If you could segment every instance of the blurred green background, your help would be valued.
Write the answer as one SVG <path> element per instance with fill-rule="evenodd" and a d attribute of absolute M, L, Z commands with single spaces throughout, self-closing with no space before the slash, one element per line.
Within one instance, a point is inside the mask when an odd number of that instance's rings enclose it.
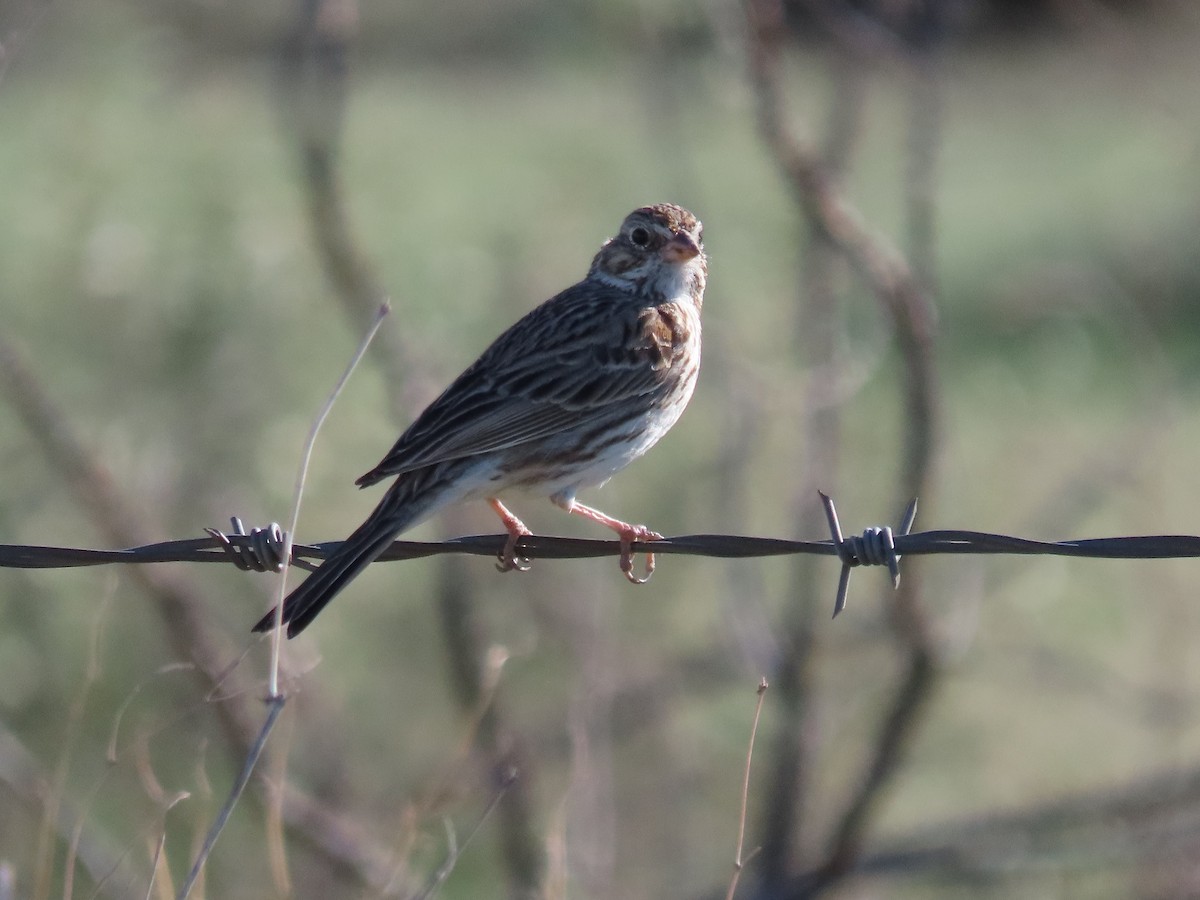
<path fill-rule="evenodd" d="M 633 206 L 668 199 L 703 218 L 711 272 L 705 307 L 705 367 L 692 409 L 656 450 L 584 501 L 669 534 L 720 532 L 796 537 L 797 515 L 811 513 L 802 407 L 814 370 L 802 347 L 806 223 L 757 135 L 737 4 L 457 2 L 445 4 L 326 3 L 327 25 L 351 45 L 335 160 L 351 238 L 394 308 L 378 345 L 335 408 L 315 452 L 298 540 L 340 540 L 376 502 L 352 481 L 378 461 L 409 417 L 519 314 L 582 276 L 593 253 Z M 542 897 L 723 897 L 733 866 L 741 780 L 758 680 L 780 666 L 797 602 L 794 561 L 661 557 L 653 582 L 633 590 L 609 560 L 540 562 L 526 575 L 499 576 L 485 557 L 375 565 L 284 655 L 290 701 L 271 740 L 265 769 L 357 829 L 340 860 L 294 820 L 277 835 L 263 794 L 246 795 L 211 858 L 203 891 L 214 897 L 279 896 L 288 870 L 294 896 L 414 896 L 495 796 L 488 764 L 516 753 Z M 289 4 L 97 3 L 7 5 L 0 17 L 0 330 L 152 539 L 195 537 L 238 514 L 254 525 L 286 518 L 306 429 L 366 327 L 337 301 L 315 246 L 294 117 L 280 77 L 279 48 L 298 13 Z M 1043 539 L 1197 531 L 1200 341 L 1200 24 L 1194 5 L 1079 2 L 985 7 L 956 22 L 939 54 L 935 184 L 940 421 L 935 489 L 917 527 L 996 531 Z M 863 854 L 880 865 L 838 882 L 837 896 L 1054 897 L 1198 896 L 1200 800 L 1174 811 L 1152 842 L 1136 816 L 1100 837 L 981 848 L 975 860 L 886 868 L 885 853 L 1068 796 L 1103 797 L 1154 776 L 1193 786 L 1200 761 L 1196 562 L 945 557 L 910 560 L 938 645 L 938 684 L 873 815 Z M 272 578 L 217 566 L 178 566 L 161 577 L 187 580 L 231 670 L 228 692 L 203 690 L 164 613 L 127 569 L 0 571 L 0 873 L 17 896 L 145 896 L 159 837 L 167 839 L 153 895 L 172 896 L 242 759 L 217 710 L 236 703 L 260 721 L 269 646 L 247 633 L 276 590 Z M 884 576 L 857 573 L 847 613 L 829 622 L 837 565 L 821 560 L 806 706 L 785 711 L 767 691 L 749 797 L 747 848 L 762 845 L 777 742 L 800 714 L 811 766 L 793 851 L 795 872 L 818 859 L 858 781 L 899 674 Z M 840 415 L 840 454 L 828 481 L 849 532 L 899 516 L 900 366 L 888 321 L 865 286 L 841 266 L 832 273 L 842 315 L 829 405 Z M 853 56 L 864 99 L 844 189 L 872 229 L 903 250 L 914 68 L 895 50 Z M 108 536 L 21 417 L 11 390 L 0 401 L 0 543 L 108 547 Z M 845 62 L 832 41 L 797 13 L 784 82 L 797 131 L 820 142 Z M 516 814 L 491 812 L 444 882 L 443 897 L 522 896 L 506 847 Z M 498 681 L 483 727 L 457 690 L 443 620 L 459 610 Z M 513 505 L 537 532 L 601 537 L 538 499 Z M 497 530 L 483 504 L 416 530 L 415 538 Z M 72 836 L 100 861 L 72 866 Z M 755 895 L 753 860 L 738 896 Z"/>

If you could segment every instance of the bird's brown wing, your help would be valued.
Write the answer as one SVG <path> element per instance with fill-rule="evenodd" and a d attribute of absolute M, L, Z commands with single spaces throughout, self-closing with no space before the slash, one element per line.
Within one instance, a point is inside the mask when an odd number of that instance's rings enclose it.
<path fill-rule="evenodd" d="M 671 365 L 687 337 L 682 316 L 670 303 L 659 308 L 610 289 L 580 283 L 535 309 L 504 333 L 410 425 L 380 464 L 356 481 L 361 487 L 430 464 L 503 450 L 566 434 L 583 424 L 604 418 L 607 412 L 645 396 L 667 391 L 675 375 Z"/>

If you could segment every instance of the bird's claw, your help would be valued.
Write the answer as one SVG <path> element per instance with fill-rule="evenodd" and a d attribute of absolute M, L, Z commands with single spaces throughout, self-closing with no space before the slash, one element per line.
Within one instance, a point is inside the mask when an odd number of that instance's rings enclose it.
<path fill-rule="evenodd" d="M 531 532 L 526 531 L 522 533 L 511 533 L 504 547 L 498 555 L 496 566 L 497 570 L 501 572 L 517 571 L 524 572 L 531 570 L 531 562 L 528 558 L 516 555 L 516 545 L 519 540 Z"/>
<path fill-rule="evenodd" d="M 532 566 L 531 562 L 527 557 L 507 556 L 500 554 L 495 564 L 498 571 L 503 572 L 515 571 L 526 572 L 530 570 Z"/>
<path fill-rule="evenodd" d="M 622 572 L 631 584 L 643 584 L 649 581 L 655 569 L 655 554 L 651 552 L 646 552 L 645 575 L 639 576 L 633 572 L 633 561 L 634 553 L 632 545 L 634 541 L 648 541 L 663 540 L 664 536 L 643 526 L 636 526 L 627 531 L 622 532 L 620 538 L 621 547 L 620 566 Z"/>

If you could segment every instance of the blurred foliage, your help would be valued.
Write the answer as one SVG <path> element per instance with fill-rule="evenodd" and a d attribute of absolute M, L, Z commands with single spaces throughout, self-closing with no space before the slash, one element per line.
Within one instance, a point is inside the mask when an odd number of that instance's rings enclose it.
<path fill-rule="evenodd" d="M 388 327 L 411 339 L 421 377 L 435 391 L 522 311 L 574 280 L 630 207 L 663 198 L 686 204 L 704 219 L 713 275 L 706 303 L 705 370 L 694 406 L 661 446 L 587 501 L 665 532 L 787 533 L 797 469 L 797 410 L 809 372 L 795 351 L 799 220 L 754 134 L 733 9 L 718 4 L 363 3 L 340 161 L 354 230 L 395 303 Z M 16 4 L 5 10 L 0 105 L 0 331 L 27 353 L 46 389 L 163 538 L 191 536 L 238 513 L 252 523 L 284 518 L 307 424 L 359 337 L 331 296 L 312 248 L 292 139 L 280 126 L 273 51 L 289 26 L 290 4 L 173 3 Z M 917 526 L 978 528 L 1047 538 L 1195 531 L 1195 446 L 1200 433 L 1200 61 L 1195 14 L 1180 6 L 1060 1 L 1043 9 L 1106 9 L 1102 25 L 945 52 L 938 198 L 940 353 L 945 396 L 940 499 Z M 699 896 L 728 879 L 753 693 L 789 597 L 789 563 L 666 558 L 650 586 L 628 590 L 611 560 L 538 564 L 529 575 L 498 577 L 487 560 L 457 559 L 481 596 L 481 631 L 508 653 L 498 697 L 527 745 L 540 828 L 567 848 L 574 896 Z M 1197 761 L 1194 564 L 948 559 L 919 561 L 951 671 L 881 816 L 879 841 L 933 821 L 985 813 Z M 0 573 L 0 723 L 61 786 L 86 834 L 109 840 L 144 877 L 161 818 L 145 776 L 194 795 L 165 816 L 171 872 L 182 874 L 238 763 L 218 740 L 210 703 L 179 670 L 153 612 L 120 570 Z M 439 562 L 376 566 L 286 655 L 300 686 L 276 737 L 291 778 L 398 850 L 419 885 L 444 854 L 441 814 L 468 828 L 488 794 L 472 767 L 448 767 L 470 727 L 452 701 L 434 602 Z M 821 621 L 817 823 L 828 820 L 856 777 L 894 673 L 881 577 L 863 572 L 836 628 Z M 874 301 L 845 277 L 843 481 L 832 486 L 848 529 L 895 516 L 896 360 Z M 374 502 L 351 487 L 395 439 L 379 369 L 368 366 L 351 383 L 316 451 L 300 539 L 338 539 Z M 0 405 L 0 541 L 89 546 L 97 535 L 6 405 Z M 873 224 L 901 244 L 907 80 L 899 62 L 868 60 L 869 109 L 846 190 Z M 246 801 L 211 861 L 212 896 L 270 895 L 262 807 Z M 266 647 L 246 634 L 274 589 L 269 578 L 204 567 L 211 617 L 247 654 L 240 666 L 264 672 Z M 47 853 L 61 895 L 65 846 L 36 849 L 44 809 L 21 800 L 4 773 L 0 789 L 0 850 L 26 896 Z M 1094 861 L 1091 871 L 1034 873 L 996 884 L 994 896 L 1130 896 L 1138 871 Z M 487 826 L 446 883 L 445 898 L 496 895 L 495 831 Z M 796 115 L 815 131 L 832 90 L 823 52 L 795 55 Z M 289 847 L 298 896 L 342 896 L 347 884 L 297 843 Z M 543 502 L 517 505 L 535 530 L 592 534 Z M 451 776 L 405 857 L 406 814 Z M 454 522 L 474 532 L 496 529 L 487 509 L 468 509 Z M 751 816 L 768 787 L 756 769 Z M 115 727 L 122 760 L 104 760 Z"/>

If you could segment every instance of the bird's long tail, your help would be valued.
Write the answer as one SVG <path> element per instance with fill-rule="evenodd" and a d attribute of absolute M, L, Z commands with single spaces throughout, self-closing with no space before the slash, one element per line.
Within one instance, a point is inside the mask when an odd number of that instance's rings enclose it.
<path fill-rule="evenodd" d="M 302 583 L 285 598 L 283 606 L 283 621 L 287 626 L 287 635 L 290 639 L 302 632 L 331 600 L 386 549 L 399 534 L 422 519 L 440 505 L 436 496 L 416 496 L 403 478 L 390 488 L 372 514 Z M 266 632 L 274 627 L 276 611 L 272 610 L 253 627 L 253 632 Z"/>

